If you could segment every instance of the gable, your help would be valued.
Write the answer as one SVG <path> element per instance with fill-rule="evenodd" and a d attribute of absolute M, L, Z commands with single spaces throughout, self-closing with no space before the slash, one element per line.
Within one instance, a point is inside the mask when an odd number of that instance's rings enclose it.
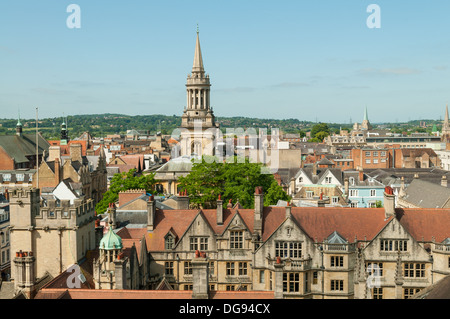
<path fill-rule="evenodd" d="M 302 170 L 300 170 L 296 177 L 296 184 L 313 184 L 313 183 L 306 173 Z M 302 181 L 299 180 L 303 179 L 302 180 Z"/>
<path fill-rule="evenodd" d="M 215 234 L 213 230 L 202 212 L 203 211 L 199 211 L 185 231 L 178 242 L 175 244 L 175 248 L 180 249 L 186 251 L 190 251 L 190 237 L 209 237 L 208 244 L 209 245 L 208 250 L 214 249 L 215 245 L 215 239 L 214 241 Z"/>
<path fill-rule="evenodd" d="M 326 170 L 326 171 L 320 178 L 317 184 L 333 185 L 342 185 L 341 183 L 336 177 L 330 170 Z M 328 184 L 327 179 L 331 179 L 331 180 Z"/>
<path fill-rule="evenodd" d="M 367 245 L 364 250 L 366 252 L 366 256 L 371 256 L 371 259 L 381 260 L 385 259 L 389 260 L 396 259 L 398 255 L 398 249 L 395 248 L 403 245 L 401 243 L 397 244 L 395 242 L 406 242 L 406 252 L 402 252 L 401 257 L 404 261 L 413 258 L 416 260 L 429 260 L 429 255 L 423 246 L 420 245 L 415 239 L 396 218 L 392 218 L 388 223 Z M 386 241 L 392 242 L 392 250 L 389 248 L 381 250 L 381 241 L 387 242 Z M 382 245 L 386 247 L 386 244 Z"/>

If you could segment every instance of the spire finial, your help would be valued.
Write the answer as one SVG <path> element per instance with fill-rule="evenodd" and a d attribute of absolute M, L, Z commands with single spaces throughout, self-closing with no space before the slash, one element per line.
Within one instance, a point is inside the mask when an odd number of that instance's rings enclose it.
<path fill-rule="evenodd" d="M 196 31 L 198 35 L 199 31 L 199 26 L 197 22 L 197 31 Z"/>

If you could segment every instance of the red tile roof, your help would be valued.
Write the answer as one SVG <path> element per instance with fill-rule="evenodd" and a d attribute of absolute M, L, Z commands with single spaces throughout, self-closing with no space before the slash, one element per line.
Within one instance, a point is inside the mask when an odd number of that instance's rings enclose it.
<path fill-rule="evenodd" d="M 418 241 L 422 241 L 422 237 L 425 242 L 431 242 L 433 236 L 438 244 L 450 236 L 450 209 L 432 209 L 428 208 L 424 209 L 418 208 L 413 208 L 411 209 L 396 209 L 397 214 L 397 218 L 409 233 Z"/>

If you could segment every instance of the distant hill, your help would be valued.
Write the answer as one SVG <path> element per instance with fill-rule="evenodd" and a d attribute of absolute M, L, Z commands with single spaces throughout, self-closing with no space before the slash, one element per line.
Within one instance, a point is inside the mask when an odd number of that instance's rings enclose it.
<path fill-rule="evenodd" d="M 158 114 L 133 116 L 121 114 L 114 114 L 107 113 L 103 114 L 91 114 L 67 116 L 67 124 L 70 138 L 74 138 L 79 136 L 84 132 L 89 131 L 93 136 L 100 137 L 110 134 L 125 134 L 127 130 L 133 129 L 147 131 L 152 134 L 158 131 L 164 134 L 171 134 L 174 129 L 178 128 L 181 124 L 181 116 L 172 115 L 172 116 Z M 305 121 L 301 121 L 297 119 L 266 119 L 242 117 L 216 117 L 216 121 L 220 124 L 221 129 L 225 132 L 226 128 L 241 128 L 246 129 L 252 127 L 256 129 L 263 128 L 267 128 L 270 133 L 270 127 L 278 128 L 285 133 L 297 133 L 310 131 L 315 122 Z M 57 139 L 60 137 L 61 125 L 63 121 L 62 117 L 39 119 L 39 130 L 46 139 Z M 384 128 L 388 127 L 409 126 L 413 127 L 418 125 L 420 122 L 424 122 L 431 126 L 435 124 L 440 128 L 441 122 L 433 120 L 415 120 L 405 123 L 385 123 L 381 124 Z M 17 121 L 17 119 L 0 119 L 0 135 L 10 134 L 14 134 Z M 24 132 L 31 131 L 35 132 L 36 126 L 35 119 L 21 119 Z M 351 127 L 350 123 L 327 123 L 330 129 L 334 131 Z"/>

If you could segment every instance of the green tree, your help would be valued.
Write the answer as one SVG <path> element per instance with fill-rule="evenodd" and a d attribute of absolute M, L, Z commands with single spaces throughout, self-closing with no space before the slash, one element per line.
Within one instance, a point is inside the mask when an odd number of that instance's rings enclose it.
<path fill-rule="evenodd" d="M 248 159 L 242 159 L 234 158 L 223 163 L 219 163 L 204 158 L 201 163 L 194 163 L 190 172 L 187 176 L 179 178 L 179 184 L 182 190 L 186 190 L 189 195 L 191 204 L 195 207 L 200 208 L 215 208 L 217 200 L 220 194 L 225 206 L 231 198 L 233 203 L 239 202 L 244 208 L 254 208 L 254 191 L 257 186 L 262 186 L 266 193 L 270 194 L 270 198 L 266 201 L 272 204 L 280 199 L 286 199 L 287 195 L 281 188 L 277 189 L 273 184 L 275 180 L 272 174 L 265 174 L 261 172 L 265 168 L 259 163 L 250 163 Z"/>
<path fill-rule="evenodd" d="M 291 197 L 287 195 L 280 185 L 278 185 L 277 181 L 273 180 L 273 181 L 271 185 L 264 195 L 264 205 L 267 206 L 272 205 L 276 205 L 278 201 L 278 200 L 289 201 L 290 201 Z"/>
<path fill-rule="evenodd" d="M 329 134 L 330 134 L 330 130 L 327 124 L 325 123 L 319 123 L 315 125 L 314 125 L 311 130 L 311 136 L 312 138 L 316 137 L 316 135 L 320 132 L 325 132 Z"/>
<path fill-rule="evenodd" d="M 126 172 L 115 174 L 111 180 L 109 189 L 104 194 L 101 201 L 98 202 L 96 206 L 96 214 L 103 214 L 107 210 L 109 203 L 113 203 L 117 201 L 119 192 L 131 189 L 145 189 L 147 193 L 154 193 L 156 181 L 154 177 L 154 173 L 146 175 L 136 175 L 136 169 L 132 169 Z"/>

